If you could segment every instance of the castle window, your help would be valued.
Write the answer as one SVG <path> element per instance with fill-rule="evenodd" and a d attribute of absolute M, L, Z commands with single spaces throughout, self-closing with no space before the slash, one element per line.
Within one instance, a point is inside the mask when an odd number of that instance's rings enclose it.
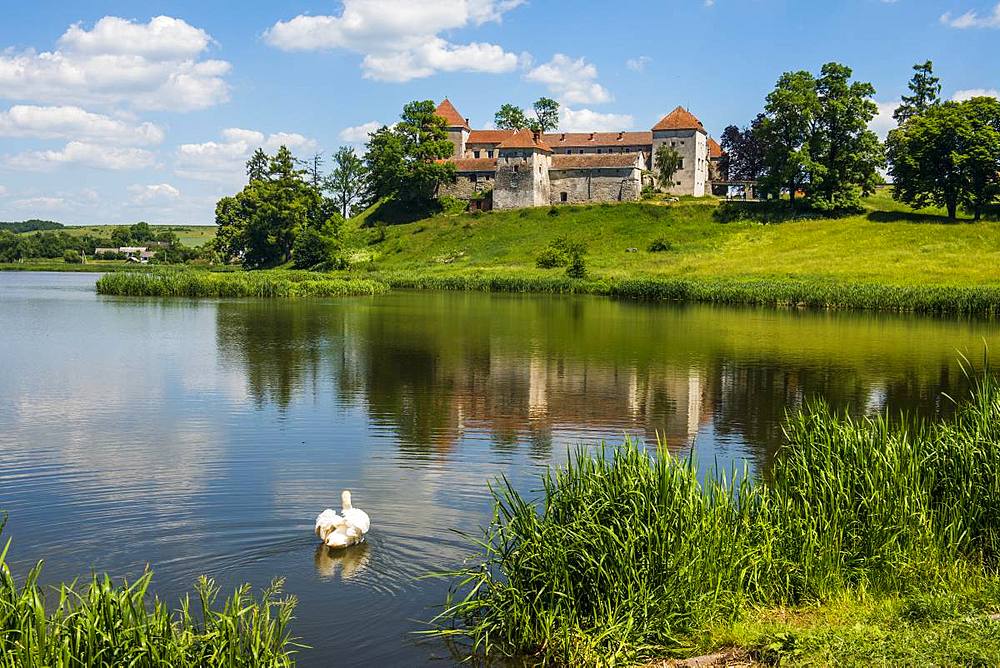
<path fill-rule="evenodd" d="M 519 165 L 515 164 L 512 168 L 513 173 L 518 173 L 519 171 Z"/>
<path fill-rule="evenodd" d="M 684 160 L 682 157 L 679 161 L 679 169 L 683 170 L 685 168 L 684 165 Z"/>
<path fill-rule="evenodd" d="M 560 201 L 564 203 L 568 202 L 568 193 L 564 191 L 560 193 Z"/>
<path fill-rule="evenodd" d="M 478 159 L 479 157 L 480 159 L 480 152 L 481 151 L 477 150 L 473 152 L 474 154 L 474 158 Z"/>

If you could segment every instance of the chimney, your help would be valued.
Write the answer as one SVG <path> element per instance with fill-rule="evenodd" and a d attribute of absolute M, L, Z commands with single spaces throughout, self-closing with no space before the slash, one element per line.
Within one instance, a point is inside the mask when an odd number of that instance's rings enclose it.
<path fill-rule="evenodd" d="M 624 136 L 624 132 L 620 132 L 619 131 L 617 140 L 620 141 L 622 141 Z"/>
<path fill-rule="evenodd" d="M 591 132 L 589 137 L 589 141 L 594 141 L 595 137 L 595 133 L 593 132 Z"/>
<path fill-rule="evenodd" d="M 533 143 L 536 144 L 540 143 L 540 131 L 538 130 L 533 130 Z"/>

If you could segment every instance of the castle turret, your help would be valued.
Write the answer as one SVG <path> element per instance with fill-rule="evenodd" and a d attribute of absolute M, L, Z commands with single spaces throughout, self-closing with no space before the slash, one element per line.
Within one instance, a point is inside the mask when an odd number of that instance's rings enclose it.
<path fill-rule="evenodd" d="M 662 119 L 652 128 L 653 174 L 657 175 L 656 155 L 659 147 L 665 144 L 676 150 L 682 159 L 681 168 L 675 173 L 673 183 L 658 185 L 666 191 L 675 194 L 693 195 L 699 197 L 704 195 L 709 178 L 708 134 L 701 122 L 692 114 L 682 107 L 678 107 Z"/>
<path fill-rule="evenodd" d="M 466 145 L 471 129 L 467 119 L 463 117 L 449 100 L 446 97 L 438 106 L 435 111 L 435 114 L 445 119 L 447 125 L 448 137 L 455 149 L 452 157 L 458 159 L 464 158 L 466 151 Z"/>
<path fill-rule="evenodd" d="M 495 209 L 509 209 L 547 205 L 550 201 L 550 191 L 549 170 L 551 166 L 552 149 L 541 139 L 539 133 L 524 129 L 515 133 L 498 146 L 497 168 L 493 198 L 493 204 Z"/>

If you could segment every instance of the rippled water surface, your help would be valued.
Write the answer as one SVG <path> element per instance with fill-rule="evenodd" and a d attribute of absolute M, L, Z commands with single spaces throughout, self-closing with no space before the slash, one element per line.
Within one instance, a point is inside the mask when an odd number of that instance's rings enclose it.
<path fill-rule="evenodd" d="M 18 573 L 44 557 L 46 582 L 56 582 L 97 571 L 136 576 L 149 563 L 158 595 L 173 601 L 206 572 L 227 588 L 246 581 L 260 587 L 280 575 L 300 601 L 294 629 L 312 649 L 300 654 L 301 665 L 418 665 L 435 658 L 451 661 L 446 647 L 413 637 L 444 599 L 446 584 L 417 577 L 457 565 L 468 550 L 452 529 L 473 531 L 488 519 L 487 481 L 503 473 L 527 491 L 547 464 L 565 459 L 567 446 L 633 434 L 650 441 L 659 433 L 676 452 L 694 451 L 704 467 L 746 462 L 763 472 L 780 440 L 783 413 L 816 395 L 854 412 L 908 409 L 931 415 L 949 410 L 941 392 L 959 394 L 968 389 L 956 362 L 957 350 L 980 358 L 984 342 L 1000 340 L 996 323 L 867 314 L 800 312 L 617 302 L 598 298 L 447 293 L 395 293 L 384 297 L 315 301 L 168 301 L 97 297 L 93 274 L 0 273 L 0 507 L 11 515 L 5 536 L 14 539 L 11 560 Z M 368 544 L 339 556 L 317 548 L 311 529 L 316 513 L 338 501 L 344 487 L 374 519 Z"/>

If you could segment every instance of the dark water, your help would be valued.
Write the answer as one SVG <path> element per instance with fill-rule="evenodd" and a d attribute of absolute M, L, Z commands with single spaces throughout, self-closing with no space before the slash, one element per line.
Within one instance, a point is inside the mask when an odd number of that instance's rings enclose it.
<path fill-rule="evenodd" d="M 93 294 L 93 275 L 0 273 L 0 507 L 11 514 L 5 536 L 15 540 L 10 557 L 17 573 L 44 557 L 46 582 L 57 582 L 97 570 L 132 576 L 151 564 L 157 593 L 171 601 L 191 588 L 198 574 L 209 573 L 227 589 L 245 580 L 262 587 L 275 575 L 287 578 L 287 590 L 301 599 L 294 629 L 312 649 L 300 655 L 302 665 L 420 665 L 436 657 L 450 662 L 447 648 L 413 637 L 444 598 L 445 584 L 416 578 L 457 564 L 468 550 L 450 529 L 473 530 L 488 518 L 486 482 L 502 473 L 526 491 L 547 464 L 564 460 L 567 446 L 634 434 L 650 441 L 659 434 L 679 453 L 696 447 L 700 463 L 726 466 L 746 460 L 762 472 L 780 441 L 783 412 L 816 395 L 854 411 L 912 409 L 931 415 L 949 410 L 941 391 L 958 394 L 967 390 L 956 361 L 956 350 L 981 358 L 983 343 L 1000 340 L 996 323 L 894 316 L 639 304 L 591 298 L 440 293 L 398 293 L 384 297 L 320 301 L 174 301 L 103 298 Z M 311 529 L 318 511 L 337 504 L 344 487 L 374 519 L 369 544 L 340 558 L 318 550 Z"/>

